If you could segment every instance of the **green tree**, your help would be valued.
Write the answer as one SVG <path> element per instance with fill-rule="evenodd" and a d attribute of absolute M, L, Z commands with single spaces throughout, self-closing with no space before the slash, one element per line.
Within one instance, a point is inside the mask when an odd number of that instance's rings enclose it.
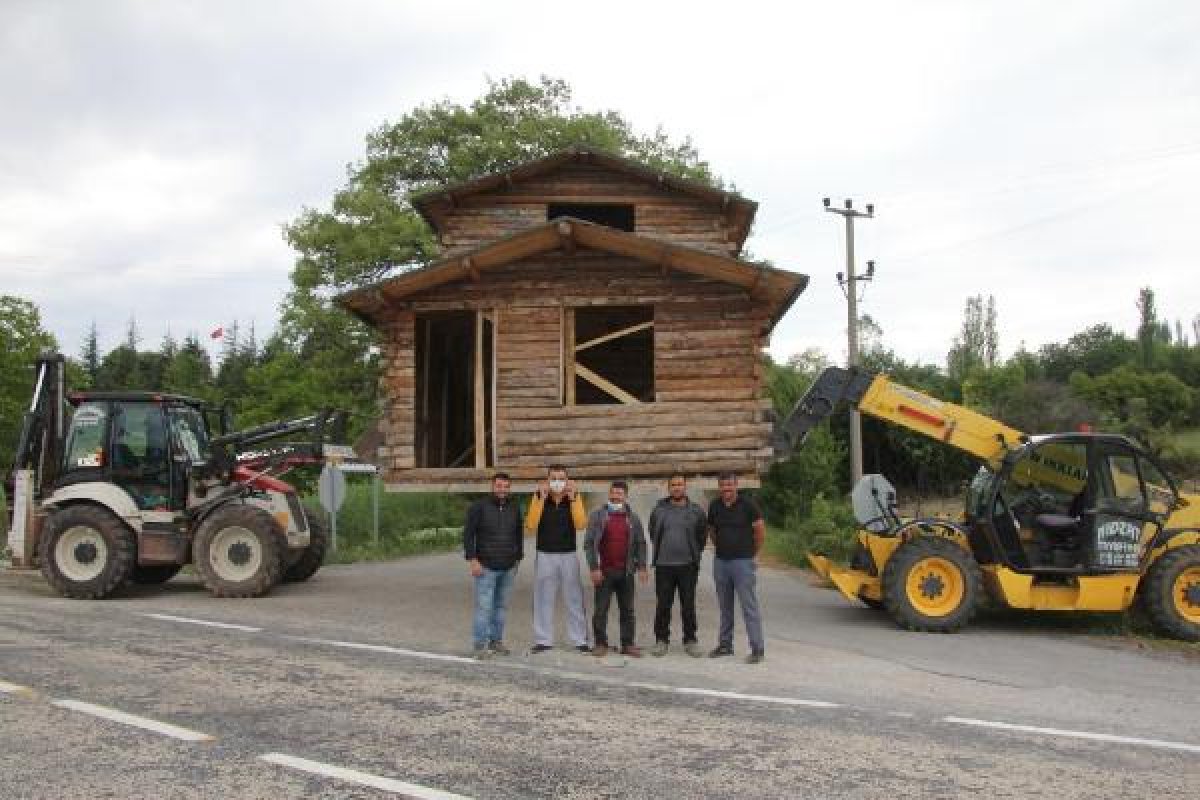
<path fill-rule="evenodd" d="M 36 358 L 41 352 L 57 350 L 57 344 L 53 336 L 43 328 L 39 309 L 32 302 L 16 296 L 0 295 L 0 465 L 6 470 L 10 468 L 23 415 L 28 409 L 34 387 Z"/>
<path fill-rule="evenodd" d="M 175 351 L 165 369 L 162 388 L 171 392 L 207 399 L 215 399 L 214 384 L 211 362 L 208 353 L 203 347 L 195 334 L 188 334 Z"/>
<path fill-rule="evenodd" d="M 96 385 L 100 367 L 100 357 L 98 341 L 98 332 L 95 320 L 92 320 L 84 339 L 80 354 L 81 365 L 86 387 L 92 387 Z"/>
<path fill-rule="evenodd" d="M 972 371 L 978 368 L 990 368 L 996 366 L 998 353 L 998 341 L 997 318 L 994 296 L 989 295 L 985 303 L 982 294 L 966 298 L 962 327 L 947 355 L 947 373 L 957 382 L 962 383 Z"/>

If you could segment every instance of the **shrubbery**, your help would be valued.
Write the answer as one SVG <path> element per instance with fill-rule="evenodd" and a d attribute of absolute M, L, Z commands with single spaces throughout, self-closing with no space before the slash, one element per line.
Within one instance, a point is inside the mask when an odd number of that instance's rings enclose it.
<path fill-rule="evenodd" d="M 441 493 L 380 493 L 379 542 L 374 542 L 372 535 L 372 491 L 369 482 L 352 480 L 347 487 L 346 501 L 338 513 L 337 552 L 328 557 L 329 563 L 344 563 L 367 560 L 382 560 L 420 553 L 450 550 L 461 544 L 461 529 L 471 498 L 464 495 Z M 328 518 L 314 497 L 305 502 L 311 514 Z"/>
<path fill-rule="evenodd" d="M 857 524 L 849 504 L 843 501 L 827 499 L 822 493 L 811 499 L 809 512 L 805 517 L 790 519 L 785 529 L 771 529 L 768 535 L 768 546 L 773 553 L 790 564 L 802 566 L 807 564 L 807 554 L 811 552 L 825 555 L 841 563 L 847 562 L 853 549 Z"/>

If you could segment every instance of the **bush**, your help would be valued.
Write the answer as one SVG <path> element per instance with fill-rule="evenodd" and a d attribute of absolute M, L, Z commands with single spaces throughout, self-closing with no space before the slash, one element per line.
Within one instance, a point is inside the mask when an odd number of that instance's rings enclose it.
<path fill-rule="evenodd" d="M 337 552 L 329 557 L 329 563 L 346 563 L 363 560 L 383 560 L 421 553 L 450 550 L 461 545 L 461 529 L 471 497 L 445 493 L 396 493 L 380 492 L 379 541 L 375 542 L 372 536 L 372 488 L 369 482 L 352 479 L 348 482 L 346 500 L 338 513 Z M 310 513 L 328 518 L 314 496 L 304 501 Z"/>
<path fill-rule="evenodd" d="M 812 498 L 810 513 L 805 517 L 788 519 L 784 529 L 773 529 L 768 536 L 768 545 L 774 554 L 790 564 L 798 566 L 806 565 L 808 552 L 821 553 L 840 563 L 848 562 L 855 543 L 857 526 L 851 507 L 844 501 L 828 500 L 823 493 Z"/>

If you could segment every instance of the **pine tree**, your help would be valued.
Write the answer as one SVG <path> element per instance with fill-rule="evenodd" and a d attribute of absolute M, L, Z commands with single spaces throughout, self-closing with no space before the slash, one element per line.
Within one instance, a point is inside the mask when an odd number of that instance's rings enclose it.
<path fill-rule="evenodd" d="M 85 336 L 81 351 L 81 365 L 85 374 L 86 383 L 88 387 L 95 387 L 97 382 L 100 368 L 100 357 L 98 345 L 98 332 L 96 323 L 93 319 Z"/>

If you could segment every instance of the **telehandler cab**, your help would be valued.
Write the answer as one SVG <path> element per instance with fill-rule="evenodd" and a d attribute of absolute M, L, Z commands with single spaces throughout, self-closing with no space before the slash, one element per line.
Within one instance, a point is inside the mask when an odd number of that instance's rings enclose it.
<path fill-rule="evenodd" d="M 850 566 L 837 566 L 821 554 L 809 554 L 810 563 L 848 598 L 886 609 L 900 625 L 913 630 L 943 632 L 958 630 L 969 622 L 985 594 L 1002 607 L 1046 611 L 1125 611 L 1138 598 L 1156 628 L 1177 639 L 1200 641 L 1200 496 L 1181 494 L 1167 472 L 1139 444 L 1124 436 L 1095 433 L 1065 433 L 1031 436 L 961 406 L 943 402 L 863 369 L 826 368 L 777 431 L 776 454 L 786 455 L 842 403 L 958 448 L 983 462 L 969 487 L 962 520 L 900 519 L 895 510 L 895 492 L 881 476 L 865 476 L 852 496 L 860 529 Z"/>
<path fill-rule="evenodd" d="M 38 359 L 36 388 L 20 432 L 9 493 L 13 505 L 9 541 L 14 567 L 39 567 L 47 580 L 67 597 L 94 599 L 107 597 L 127 582 L 152 585 L 165 582 L 190 562 L 213 595 L 225 597 L 263 596 L 280 581 L 306 581 L 321 567 L 329 540 L 323 521 L 306 514 L 293 487 L 276 476 L 294 467 L 353 455 L 348 447 L 327 443 L 344 437 L 345 413 L 329 411 L 231 433 L 229 414 L 192 397 L 152 392 L 64 392 L 63 356 L 50 354 Z M 271 446 L 268 442 L 303 433 L 307 439 Z"/>

